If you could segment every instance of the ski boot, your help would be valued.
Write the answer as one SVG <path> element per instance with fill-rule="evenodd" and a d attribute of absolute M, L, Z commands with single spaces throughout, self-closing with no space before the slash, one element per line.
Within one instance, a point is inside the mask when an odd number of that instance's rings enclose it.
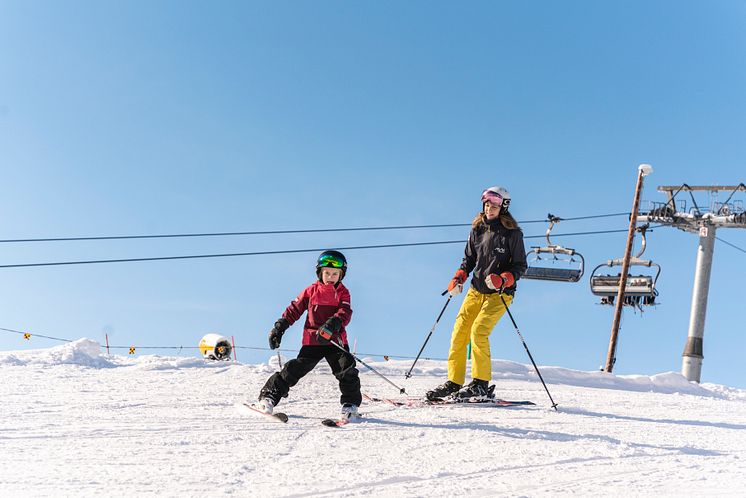
<path fill-rule="evenodd" d="M 268 397 L 261 398 L 255 403 L 252 405 L 257 409 L 263 411 L 264 413 L 271 414 L 273 413 L 273 409 L 275 405 L 274 400 Z"/>
<path fill-rule="evenodd" d="M 443 384 L 429 391 L 425 394 L 426 399 L 432 401 L 439 400 L 458 392 L 462 387 L 462 386 L 453 382 L 449 380 Z"/>
<path fill-rule="evenodd" d="M 257 408 L 269 414 L 273 414 L 273 408 L 278 404 L 280 399 L 279 392 L 273 389 L 266 387 L 261 389 L 257 403 L 252 404 Z"/>
<path fill-rule="evenodd" d="M 494 385 L 490 387 L 488 381 L 477 379 L 473 379 L 471 383 L 459 390 L 453 397 L 460 401 L 472 400 L 477 401 L 485 400 L 494 395 Z"/>
<path fill-rule="evenodd" d="M 355 404 L 346 403 L 342 406 L 340 418 L 342 420 L 356 420 L 359 416 L 358 408 Z"/>

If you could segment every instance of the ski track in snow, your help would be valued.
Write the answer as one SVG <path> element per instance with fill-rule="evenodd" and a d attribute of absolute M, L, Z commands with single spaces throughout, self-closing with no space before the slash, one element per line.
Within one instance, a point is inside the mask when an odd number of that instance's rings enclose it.
<path fill-rule="evenodd" d="M 0 487 L 4 496 L 138 496 L 159 494 L 169 496 L 256 496 L 541 496 L 596 495 L 671 496 L 698 495 L 743 496 L 746 485 L 746 391 L 720 386 L 691 384 L 675 372 L 653 376 L 620 376 L 540 366 L 560 412 L 555 412 L 530 366 L 494 360 L 494 381 L 500 398 L 534 400 L 536 407 L 447 406 L 402 408 L 380 403 L 363 403 L 364 420 L 339 428 L 324 428 L 319 421 L 339 414 L 339 392 L 328 367 L 322 364 L 291 390 L 290 396 L 277 407 L 291 417 L 287 425 L 238 412 L 235 402 L 253 400 L 275 364 L 251 365 L 205 362 L 200 359 L 151 356 L 134 358 L 102 355 L 94 341 L 82 340 L 47 350 L 0 353 L 1 394 L 4 402 L 0 439 Z M 408 363 L 366 361 L 416 396 L 444 380 L 445 363 L 423 360 L 410 380 L 403 380 Z M 371 394 L 396 397 L 394 388 L 360 365 L 363 390 Z"/>

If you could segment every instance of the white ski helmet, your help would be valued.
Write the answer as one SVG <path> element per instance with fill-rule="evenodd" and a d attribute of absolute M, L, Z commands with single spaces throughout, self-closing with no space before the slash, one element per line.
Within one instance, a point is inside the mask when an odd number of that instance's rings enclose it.
<path fill-rule="evenodd" d="M 483 204 L 488 201 L 500 205 L 501 209 L 507 210 L 510 204 L 511 198 L 509 193 L 504 187 L 498 186 L 493 186 L 483 191 L 481 198 Z"/>
<path fill-rule="evenodd" d="M 199 343 L 199 348 L 204 358 L 211 360 L 229 361 L 231 359 L 232 347 L 229 338 L 213 333 L 211 333 L 204 336 Z"/>

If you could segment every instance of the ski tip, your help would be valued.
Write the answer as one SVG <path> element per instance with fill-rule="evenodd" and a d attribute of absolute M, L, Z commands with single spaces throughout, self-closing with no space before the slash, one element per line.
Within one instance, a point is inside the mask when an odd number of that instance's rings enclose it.
<path fill-rule="evenodd" d="M 288 423 L 288 418 L 287 414 L 280 412 L 268 413 L 261 410 L 249 403 L 244 402 L 236 405 L 242 412 L 248 412 L 257 415 L 262 416 L 270 420 L 277 421 L 284 423 Z"/>

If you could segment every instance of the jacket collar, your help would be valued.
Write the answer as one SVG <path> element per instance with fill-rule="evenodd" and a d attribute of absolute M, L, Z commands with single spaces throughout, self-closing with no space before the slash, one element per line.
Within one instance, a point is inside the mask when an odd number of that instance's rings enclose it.
<path fill-rule="evenodd" d="M 334 286 L 335 290 L 339 290 L 345 288 L 341 281 L 334 284 Z M 318 288 L 326 286 L 319 280 L 318 280 L 311 285 Z"/>
<path fill-rule="evenodd" d="M 485 215 L 483 218 L 484 225 L 485 224 L 490 230 L 494 231 L 498 230 L 502 225 L 500 222 L 499 216 L 492 220 L 488 220 Z"/>

